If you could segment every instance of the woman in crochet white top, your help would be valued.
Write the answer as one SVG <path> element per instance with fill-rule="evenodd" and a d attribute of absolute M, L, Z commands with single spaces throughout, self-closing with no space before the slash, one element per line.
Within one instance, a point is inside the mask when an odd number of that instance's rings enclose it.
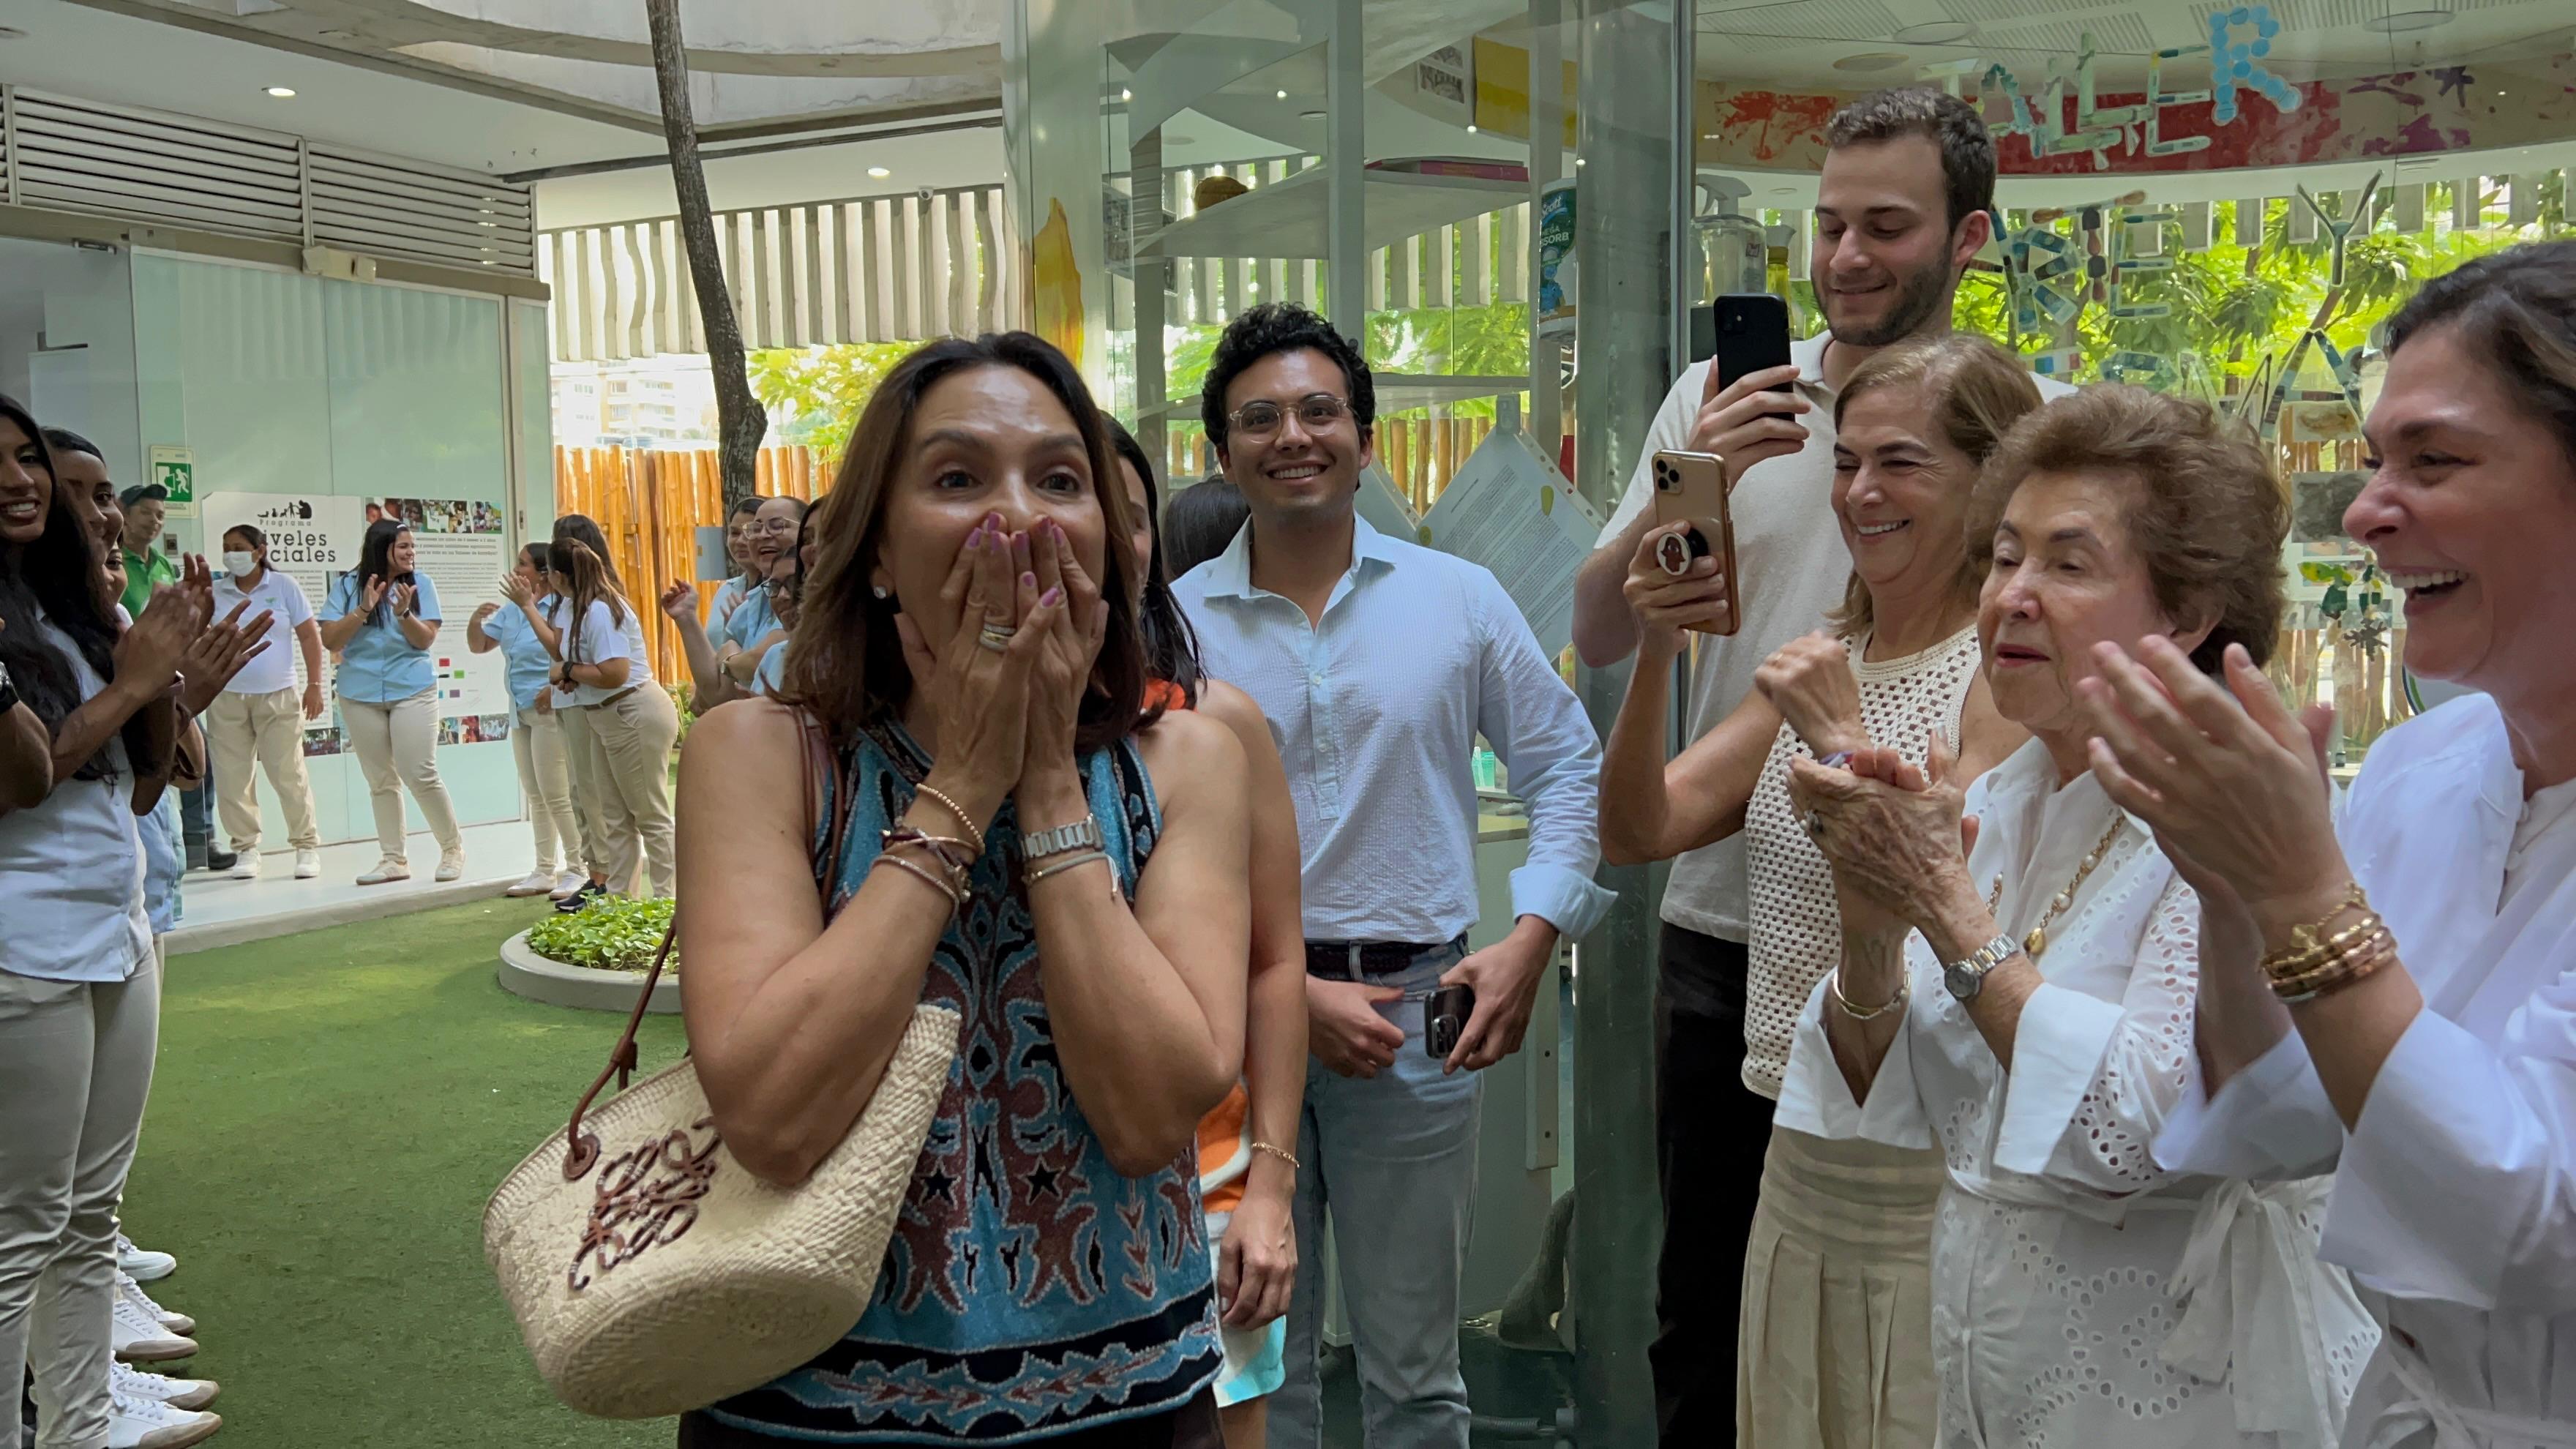
<path fill-rule="evenodd" d="M 1846 601 L 1816 634 L 1790 642 L 1757 671 L 1757 689 L 1727 719 L 1667 766 L 1663 756 L 1670 664 L 1682 647 L 1682 627 L 1725 607 L 1711 561 L 1677 582 L 1660 569 L 1654 548 L 1674 527 L 1645 537 L 1625 587 L 1641 624 L 1641 656 L 1604 758 L 1601 831 L 1605 859 L 1660 859 L 1743 830 L 1752 898 L 1744 1084 L 1776 1099 L 1801 1005 L 1839 958 L 1841 937 L 1830 867 L 1799 828 L 1787 794 L 1789 763 L 1879 745 L 1921 762 L 1933 737 L 1977 767 L 2008 755 L 2026 736 L 1996 713 L 1979 678 L 1974 618 L 1978 575 L 1969 562 L 1963 523 L 1980 465 L 2007 427 L 2041 401 L 2027 370 L 1984 338 L 1956 335 L 1888 349 L 1857 368 L 1836 397 L 1834 509 L 1854 566 Z M 1740 1438 L 1770 1448 L 1869 1442 L 1929 1443 L 1935 1408 L 1929 1350 L 1931 1217 L 1943 1177 L 1937 1152 L 1774 1129 L 1766 1152 L 1743 1282 L 1737 1397 Z M 1883 1366 L 1844 1374 L 1832 1361 Z"/>

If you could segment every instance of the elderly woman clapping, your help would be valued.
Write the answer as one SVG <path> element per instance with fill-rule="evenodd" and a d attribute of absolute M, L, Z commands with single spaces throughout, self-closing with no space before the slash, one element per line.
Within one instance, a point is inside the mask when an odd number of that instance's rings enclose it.
<path fill-rule="evenodd" d="M 1834 865 L 1843 923 L 1842 963 L 1807 1003 L 1778 1121 L 1806 1132 L 1943 1148 L 1949 1173 L 1933 1232 L 1933 1358 L 1942 1386 L 1943 1441 L 2148 1449 L 2329 1444 L 2372 1329 L 2346 1285 L 2314 1262 L 2316 1182 L 2263 1186 L 2170 1172 L 2149 1147 L 2194 1080 L 2194 996 L 2207 925 L 2189 879 L 2091 772 L 2080 691 L 2097 670 L 2095 644 L 2152 635 L 2208 669 L 2229 649 L 2266 657 L 2283 607 L 2277 566 L 2287 511 L 2259 453 L 2195 404 L 2115 385 L 2049 403 L 2016 425 L 1987 465 L 1969 521 L 1971 546 L 1990 559 L 1977 620 L 1985 672 L 1998 712 L 2032 731 L 2033 741 L 1964 790 L 1945 749 L 1923 771 L 1869 749 L 1843 770 L 1801 760 L 1792 785 L 1807 826 Z"/>
<path fill-rule="evenodd" d="M 2576 1445 L 2576 645 L 2576 595 L 2563 570 L 2576 529 L 2576 243 L 2520 247 L 2470 264 L 2429 285 L 2388 324 L 2389 373 L 2366 430 L 2379 461 L 2344 522 L 2406 596 L 2405 663 L 2418 674 L 2480 689 L 2401 727 L 2375 744 L 2338 822 L 2312 741 L 2326 721 L 2293 722 L 2247 652 L 2230 655 L 2223 684 L 2187 667 L 2163 644 L 2122 638 L 2100 646 L 2102 678 L 2084 687 L 2098 734 L 2091 760 L 2109 791 L 2206 877 L 2203 899 L 2233 917 L 2234 950 L 2209 952 L 2199 1017 L 2207 1102 L 2195 1091 L 2155 1144 L 2176 1167 L 2213 1173 L 2338 1169 L 2322 1255 L 2350 1269 L 2389 1331 L 2355 1394 L 2346 1443 L 2382 1446 Z"/>

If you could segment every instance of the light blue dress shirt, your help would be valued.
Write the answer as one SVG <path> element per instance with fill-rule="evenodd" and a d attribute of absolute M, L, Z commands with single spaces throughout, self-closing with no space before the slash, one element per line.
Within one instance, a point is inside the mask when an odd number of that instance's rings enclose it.
<path fill-rule="evenodd" d="M 167 787 L 153 811 L 138 822 L 138 832 L 145 865 L 144 899 L 147 918 L 154 937 L 162 936 L 174 929 L 182 917 L 180 884 L 183 870 L 177 786 Z"/>
<path fill-rule="evenodd" d="M 611 607 L 605 600 L 594 600 L 585 612 L 579 629 L 564 642 L 568 662 L 594 666 L 618 659 L 628 660 L 628 671 L 624 682 L 611 689 L 587 684 L 576 685 L 569 702 L 574 708 L 593 708 L 653 680 L 649 659 L 644 651 L 641 615 L 631 607 L 623 609 L 623 621 L 613 618 Z"/>
<path fill-rule="evenodd" d="M 1335 586 L 1317 628 L 1296 603 L 1251 584 L 1249 524 L 1225 552 L 1178 581 L 1174 591 L 1199 636 L 1208 673 L 1246 691 L 1267 715 L 1289 778 L 1301 839 L 1305 936 L 1311 941 L 1443 943 L 1467 931 L 1480 915 L 1475 866 L 1478 811 L 1472 756 L 1479 733 L 1494 747 L 1530 817 L 1528 862 L 1510 877 L 1514 913 L 1542 917 L 1571 939 L 1589 933 L 1615 897 L 1591 880 L 1599 862 L 1596 815 L 1601 745 L 1579 702 L 1542 652 L 1523 616 L 1490 571 L 1461 559 L 1381 535 L 1356 519 L 1352 567 Z"/>
<path fill-rule="evenodd" d="M 411 646 L 388 607 L 380 619 L 365 622 L 343 649 L 336 677 L 339 696 L 353 702 L 377 704 L 400 702 L 433 687 L 436 678 L 431 651 Z M 360 596 L 357 574 L 353 571 L 334 581 L 329 594 L 328 618 L 339 619 L 356 610 Z M 442 618 L 436 590 L 427 572 L 414 572 L 417 594 L 414 612 L 419 619 L 436 622 Z"/>
<path fill-rule="evenodd" d="M 769 588 L 761 587 L 747 591 L 725 620 L 721 637 L 734 643 L 739 649 L 750 649 L 771 632 L 783 627 L 773 609 Z"/>
<path fill-rule="evenodd" d="M 546 691 L 554 660 L 522 609 L 513 604 L 506 604 L 482 624 L 482 632 L 498 646 L 504 655 L 508 687 L 516 709 L 533 709 L 540 695 Z M 539 610 L 550 610 L 555 596 L 549 595 L 537 602 Z"/>

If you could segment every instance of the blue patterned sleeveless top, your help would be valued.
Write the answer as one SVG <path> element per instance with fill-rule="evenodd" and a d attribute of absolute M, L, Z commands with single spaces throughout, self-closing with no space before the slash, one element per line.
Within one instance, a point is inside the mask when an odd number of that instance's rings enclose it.
<path fill-rule="evenodd" d="M 1023 855 L 1013 806 L 1006 802 L 973 873 L 973 896 L 932 955 L 922 997 L 961 1013 L 960 1045 L 868 1310 L 843 1340 L 802 1368 L 707 1411 L 741 1429 L 807 1442 L 1009 1445 L 1178 1409 L 1215 1379 L 1222 1365 L 1211 1264 L 1194 1167 L 1187 1153 L 1145 1178 L 1122 1177 L 1083 1117 L 1057 1063 L 1043 992 L 1038 943 L 1020 874 Z M 907 811 L 929 763 L 909 737 L 890 727 L 870 730 L 844 761 L 856 795 L 833 895 L 835 909 L 862 885 L 888 827 Z M 1085 759 L 1086 789 L 1122 887 L 1131 896 L 1161 828 L 1151 783 L 1130 741 Z"/>

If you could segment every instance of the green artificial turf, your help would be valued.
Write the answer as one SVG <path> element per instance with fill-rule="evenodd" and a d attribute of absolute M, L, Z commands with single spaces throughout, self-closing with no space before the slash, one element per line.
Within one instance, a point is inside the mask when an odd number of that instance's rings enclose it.
<path fill-rule="evenodd" d="M 539 1005 L 502 991 L 494 977 L 499 942 L 539 918 L 545 903 L 490 901 L 183 956 L 169 962 L 155 1087 L 123 1213 L 129 1235 L 179 1257 L 178 1273 L 148 1288 L 168 1308 L 195 1316 L 203 1353 L 169 1370 L 222 1381 L 220 1449 L 427 1449 L 431 1446 L 661 1446 L 673 1442 L 669 1420 L 624 1424 L 587 1420 L 555 1403 L 535 1374 L 480 1251 L 480 1211 L 499 1178 L 565 1117 L 614 1044 L 620 1017 Z M 677 1018 L 648 1018 L 640 1047 L 646 1073 L 675 1061 L 681 1046 Z"/>

